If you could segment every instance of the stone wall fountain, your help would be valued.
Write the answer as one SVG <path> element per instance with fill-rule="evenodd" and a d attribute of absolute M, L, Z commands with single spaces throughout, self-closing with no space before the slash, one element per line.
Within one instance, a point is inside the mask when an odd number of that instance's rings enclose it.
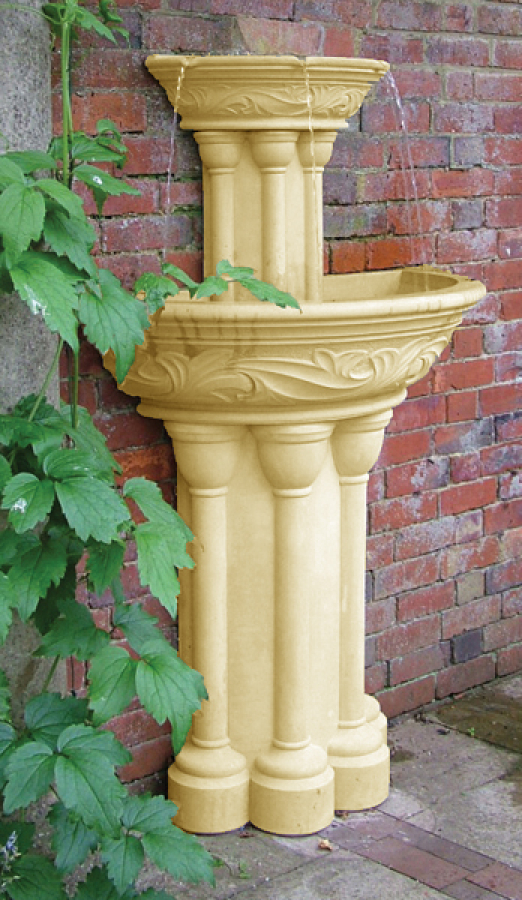
<path fill-rule="evenodd" d="M 250 821 L 262 830 L 282 834 L 310 834 L 328 825 L 336 809 L 355 810 L 375 806 L 386 798 L 390 774 L 385 719 L 376 700 L 364 693 L 366 485 L 394 407 L 403 401 L 408 386 L 423 377 L 450 339 L 464 312 L 486 293 L 482 284 L 428 267 L 351 275 L 322 276 L 322 173 L 337 133 L 359 108 L 370 86 L 388 70 L 388 64 L 369 60 L 275 57 L 149 57 L 146 64 L 182 114 L 181 127 L 194 130 L 203 164 L 205 275 L 221 260 L 254 267 L 258 276 L 295 295 L 302 312 L 259 303 L 237 286 L 219 299 L 191 301 L 185 293 L 172 298 L 155 320 L 122 389 L 141 398 L 140 413 L 163 420 L 172 439 L 178 467 L 179 511 L 194 532 L 195 571 L 183 575 L 179 614 L 180 653 L 185 661 L 203 673 L 210 699 L 195 717 L 190 737 L 169 772 L 169 796 L 180 807 L 175 823 L 192 832 L 224 832 Z"/>

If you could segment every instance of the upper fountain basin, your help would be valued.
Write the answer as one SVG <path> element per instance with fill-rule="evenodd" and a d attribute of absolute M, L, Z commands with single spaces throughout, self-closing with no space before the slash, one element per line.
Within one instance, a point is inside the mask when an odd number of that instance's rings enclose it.
<path fill-rule="evenodd" d="M 145 61 L 149 70 L 165 89 L 172 104 L 181 115 L 181 128 L 197 130 L 276 130 L 280 129 L 305 130 L 337 130 L 346 127 L 346 119 L 357 111 L 372 84 L 380 79 L 389 69 L 388 63 L 369 59 L 329 58 L 309 57 L 305 59 L 289 56 L 193 56 L 151 55 Z"/>
<path fill-rule="evenodd" d="M 282 422 L 314 420 L 328 421 L 394 408 L 404 397 L 407 386 L 423 377 L 449 341 L 464 313 L 486 293 L 479 282 L 428 267 L 369 273 L 326 276 L 324 280 L 324 303 L 303 305 L 302 310 L 280 309 L 270 304 L 191 301 L 185 291 L 167 301 L 165 308 L 155 316 L 144 345 L 137 347 L 136 360 L 122 386 L 125 392 L 141 396 L 143 414 L 168 420 L 199 422 Z"/>

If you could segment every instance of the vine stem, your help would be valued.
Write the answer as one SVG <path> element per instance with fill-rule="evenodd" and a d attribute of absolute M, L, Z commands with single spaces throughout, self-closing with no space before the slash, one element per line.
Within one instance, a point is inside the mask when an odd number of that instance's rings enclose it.
<path fill-rule="evenodd" d="M 41 690 L 42 695 L 47 691 L 50 684 L 58 666 L 60 659 L 57 655 L 54 659 Z"/>
<path fill-rule="evenodd" d="M 28 418 L 29 423 L 33 420 L 45 396 L 50 383 L 58 365 L 64 342 L 62 338 L 60 338 L 50 367 L 47 373 L 34 405 Z"/>

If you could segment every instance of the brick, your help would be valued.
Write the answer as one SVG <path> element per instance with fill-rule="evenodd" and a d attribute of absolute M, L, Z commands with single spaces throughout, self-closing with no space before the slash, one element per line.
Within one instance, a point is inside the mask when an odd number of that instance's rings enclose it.
<path fill-rule="evenodd" d="M 499 862 L 492 862 L 492 864 L 486 868 L 469 876 L 469 880 L 476 884 L 491 890 L 500 895 L 513 900 L 522 900 L 522 869 L 512 867 Z"/>
<path fill-rule="evenodd" d="M 402 463 L 410 460 L 421 459 L 429 453 L 430 443 L 430 432 L 427 430 L 422 431 L 418 430 L 408 434 L 403 434 L 391 435 L 387 430 L 378 463 L 381 466 L 386 467 Z"/>
<path fill-rule="evenodd" d="M 475 92 L 478 99 L 497 103 L 505 101 L 510 102 L 519 102 L 521 91 L 522 93 L 522 75 L 513 73 L 477 72 L 475 75 Z"/>
<path fill-rule="evenodd" d="M 452 457 L 451 462 L 451 479 L 452 483 L 458 483 L 477 480 L 481 474 L 481 467 L 480 454 L 478 452 L 474 453 Z"/>
<path fill-rule="evenodd" d="M 122 468 L 122 478 L 127 479 L 133 477 L 146 477 L 157 482 L 175 477 L 176 472 L 172 447 L 168 444 L 159 444 L 151 447 L 121 451 L 117 451 L 114 455 L 116 460 Z"/>
<path fill-rule="evenodd" d="M 360 189 L 362 200 L 379 203 L 383 201 L 424 199 L 428 197 L 430 192 L 429 173 L 424 170 L 415 170 L 415 185 L 412 184 L 411 171 L 405 161 L 405 170 L 399 169 L 390 170 L 384 173 L 378 172 L 371 172 L 366 175 Z M 412 207 L 412 220 L 414 216 Z"/>
<path fill-rule="evenodd" d="M 395 538 L 395 557 L 397 561 L 424 555 L 452 544 L 455 539 L 455 520 L 451 517 L 439 518 L 425 523 L 408 526 L 397 531 Z"/>
<path fill-rule="evenodd" d="M 496 537 L 490 536 L 468 544 L 461 544 L 447 549 L 441 562 L 441 572 L 443 577 L 451 578 L 465 573 L 475 568 L 485 568 L 496 563 L 499 557 L 499 544 Z"/>
<path fill-rule="evenodd" d="M 400 97 L 403 102 L 412 98 L 431 98 L 440 96 L 442 92 L 442 83 L 440 74 L 432 69 L 423 70 L 418 68 L 403 68 L 396 71 L 394 76 Z M 411 151 L 415 162 L 415 146 L 422 146 L 431 147 L 434 152 L 433 156 L 437 155 L 437 145 L 445 148 L 444 154 L 445 162 L 449 162 L 449 143 L 445 140 L 439 145 L 436 138 L 420 139 L 414 139 L 411 143 Z"/>
<path fill-rule="evenodd" d="M 522 445 L 517 443 L 509 443 L 484 449 L 481 453 L 481 463 L 483 473 L 489 475 L 517 469 L 522 467 Z"/>
<path fill-rule="evenodd" d="M 324 235 L 325 239 L 337 238 L 356 237 L 363 235 L 378 234 L 385 230 L 386 224 L 386 214 L 384 204 L 369 204 L 371 205 L 344 206 L 329 206 L 324 209 Z"/>
<path fill-rule="evenodd" d="M 379 659 L 392 659 L 421 648 L 435 644 L 440 638 L 440 618 L 437 614 L 425 617 L 390 627 L 377 637 L 377 653 Z"/>
<path fill-rule="evenodd" d="M 293 14 L 296 20 L 311 19 L 321 21 L 327 21 L 342 22 L 351 26 L 363 28 L 371 18 L 372 12 L 371 3 L 367 0 L 356 3 L 351 0 L 298 0 Z"/>
<path fill-rule="evenodd" d="M 442 491 L 440 501 L 441 515 L 450 515 L 476 508 L 485 506 L 492 503 L 496 500 L 497 490 L 496 478 L 487 478 L 482 480 L 460 485 L 449 487 Z"/>
<path fill-rule="evenodd" d="M 442 27 L 442 11 L 438 4 L 433 2 L 413 2 L 405 3 L 400 0 L 384 0 L 379 5 L 376 24 L 378 28 L 391 29 L 398 29 L 408 31 L 418 31 L 439 32 Z"/>
<path fill-rule="evenodd" d="M 422 38 L 395 32 L 390 32 L 386 34 L 362 34 L 361 55 L 365 57 L 388 60 L 393 65 L 404 63 L 411 65 L 423 62 L 424 58 L 424 50 Z"/>
<path fill-rule="evenodd" d="M 436 698 L 441 699 L 452 694 L 460 693 L 478 684 L 482 684 L 495 678 L 495 661 L 493 656 L 485 655 L 467 662 L 452 666 L 439 672 L 437 676 Z"/>
<path fill-rule="evenodd" d="M 447 408 L 447 419 L 448 423 L 474 420 L 478 418 L 478 393 L 475 389 L 474 391 L 461 391 L 449 394 L 446 398 Z"/>
<path fill-rule="evenodd" d="M 516 528 L 522 526 L 522 499 L 516 499 L 514 500 L 506 501 L 494 505 L 484 511 L 484 529 L 487 534 L 503 531 L 510 528 Z"/>
<path fill-rule="evenodd" d="M 369 135 L 360 132 L 340 131 L 334 143 L 332 156 L 327 170 L 337 167 L 343 172 L 356 169 L 379 168 L 384 167 L 384 151 L 383 142 Z"/>
<path fill-rule="evenodd" d="M 463 847 L 458 844 L 440 837 L 412 824 L 408 821 L 402 821 L 399 827 L 393 833 L 402 840 L 439 858 L 455 864 L 471 872 L 482 870 L 492 862 L 491 858 Z M 448 888 L 445 893 L 449 893 Z"/>
<path fill-rule="evenodd" d="M 121 254 L 111 254 L 110 257 L 104 256 L 98 256 L 96 259 L 97 265 L 101 268 L 109 268 L 117 278 L 121 281 L 124 288 L 132 290 L 135 280 L 146 272 L 155 272 L 157 275 L 161 273 L 160 261 L 157 254 L 148 253 L 146 254 L 133 254 L 123 253 Z"/>
<path fill-rule="evenodd" d="M 487 170 L 481 169 L 467 169 L 463 170 L 442 171 L 436 170 L 432 173 L 433 184 L 433 197 L 474 197 L 492 194 L 494 189 L 494 173 Z M 448 127 L 440 130 L 466 130 L 463 125 L 455 123 L 453 128 Z M 492 225 L 487 219 L 485 224 Z M 450 126 L 450 121 L 445 124 Z"/>
<path fill-rule="evenodd" d="M 428 102 L 419 100 L 409 102 L 404 110 L 404 119 L 393 103 L 388 100 L 385 104 L 376 102 L 362 106 L 361 113 L 362 130 L 372 135 L 383 134 L 402 133 L 405 124 L 408 134 L 412 135 L 417 132 L 424 134 L 429 131 L 430 109 Z M 419 195 L 426 195 L 427 185 L 423 189 L 421 185 L 426 184 L 425 180 L 419 177 Z M 386 184 L 386 174 L 380 179 L 380 183 Z M 394 178 L 388 178 L 393 184 Z M 385 199 L 392 199 L 390 196 Z"/>
<path fill-rule="evenodd" d="M 518 350 L 522 345 L 522 321 L 514 321 L 512 322 L 501 322 L 494 325 L 487 326 L 484 330 L 484 339 L 486 351 L 493 354 L 497 354 L 512 350 Z"/>
<path fill-rule="evenodd" d="M 517 319 L 522 317 L 522 292 L 518 291 L 512 291 L 512 292 L 504 294 L 501 299 L 501 315 L 504 320 L 508 320 Z"/>
<path fill-rule="evenodd" d="M 245 0 L 241 4 L 241 12 L 246 15 L 254 16 L 258 18 L 283 19 L 289 19 L 293 17 L 293 8 L 294 4 L 289 0 Z M 204 0 L 201 6 L 203 12 L 210 12 L 215 15 L 235 15 L 239 9 L 236 0 L 211 0 L 209 10 L 209 4 L 208 0 Z M 169 1 L 171 8 L 173 4 Z"/>
<path fill-rule="evenodd" d="M 488 40 L 482 38 L 468 37 L 458 37 L 454 35 L 450 37 L 436 35 L 431 34 L 426 51 L 426 61 L 432 65 L 479 66 L 488 66 L 490 52 Z"/>
<path fill-rule="evenodd" d="M 119 775 L 122 781 L 126 783 L 140 779 L 166 768 L 172 760 L 172 748 L 170 735 L 165 735 L 153 741 L 149 741 L 132 747 L 132 752 L 133 760 L 128 764 L 119 770 Z"/>
<path fill-rule="evenodd" d="M 481 390 L 479 396 L 479 405 L 482 416 L 488 416 L 495 413 L 501 413 L 519 410 L 522 405 L 522 383 L 504 384 Z"/>
<path fill-rule="evenodd" d="M 483 359 L 469 360 L 465 362 L 453 362 L 435 366 L 433 388 L 435 393 L 441 392 L 458 391 L 468 388 L 492 384 L 494 380 L 494 360 L 490 358 Z"/>
<path fill-rule="evenodd" d="M 367 569 L 372 570 L 388 565 L 393 562 L 394 540 L 394 535 L 381 533 L 377 535 L 367 537 L 366 556 Z"/>
<path fill-rule="evenodd" d="M 448 425 L 436 428 L 434 435 L 435 449 L 440 453 L 458 453 L 469 452 L 482 447 L 490 446 L 493 442 L 493 421 L 490 417 L 471 423 L 465 422 Z"/>
<path fill-rule="evenodd" d="M 144 250 L 170 248 L 176 246 L 185 246 L 192 242 L 192 227 L 190 219 L 182 214 L 177 216 L 146 216 L 124 219 L 112 219 L 104 222 L 102 227 L 103 237 L 103 247 L 106 252 L 131 251 L 137 246 Z"/>
<path fill-rule="evenodd" d="M 384 568 L 375 573 L 375 599 L 379 599 L 430 584 L 438 579 L 439 565 L 437 555 L 433 555 L 426 555 L 419 558 L 399 562 Z"/>
<path fill-rule="evenodd" d="M 446 89 L 446 96 L 448 100 L 462 100 L 471 101 L 474 96 L 474 89 L 473 76 L 471 72 L 462 69 L 453 71 L 446 73 L 445 81 Z M 448 48 L 450 53 L 452 48 Z"/>
<path fill-rule="evenodd" d="M 388 718 L 392 718 L 402 713 L 415 710 L 433 701 L 435 697 L 435 690 L 436 680 L 435 675 L 431 674 L 422 678 L 378 692 L 377 696 L 383 712 Z"/>
<path fill-rule="evenodd" d="M 264 54 L 276 54 L 319 55 L 323 36 L 322 27 L 315 23 L 301 22 L 303 23 L 250 18 L 243 15 L 236 15 L 235 20 L 239 30 L 242 47 L 252 53 Z"/>
<path fill-rule="evenodd" d="M 96 124 L 99 119 L 110 118 L 116 125 L 120 131 L 130 131 L 139 132 L 145 129 L 147 122 L 145 97 L 141 94 L 129 91 L 114 93 L 86 91 L 80 95 L 73 93 L 72 100 L 73 122 L 75 130 L 81 130 L 91 134 L 96 134 Z"/>
<path fill-rule="evenodd" d="M 415 233 L 437 232 L 437 231 L 451 228 L 451 209 L 449 203 L 438 201 L 429 201 L 419 205 L 414 212 L 408 204 L 397 204 L 389 207 L 387 211 L 387 230 L 397 235 Z"/>
<path fill-rule="evenodd" d="M 444 397 L 425 397 L 404 402 L 397 408 L 394 411 L 393 417 L 388 428 L 388 433 L 394 433 L 423 428 L 444 422 L 445 418 L 445 406 Z"/>
<path fill-rule="evenodd" d="M 505 171 L 495 173 L 495 193 L 501 195 L 522 195 L 522 170 L 510 167 L 506 167 Z"/>
<path fill-rule="evenodd" d="M 358 849 L 359 854 L 382 864 L 425 885 L 440 889 L 462 879 L 468 874 L 466 870 L 406 843 L 394 837 L 386 837 L 374 842 L 364 849 Z"/>
<path fill-rule="evenodd" d="M 483 597 L 485 593 L 485 576 L 483 572 L 476 570 L 465 573 L 457 579 L 456 587 L 457 593 L 457 602 L 460 606 L 466 604 Z"/>
<path fill-rule="evenodd" d="M 380 664 L 368 667 L 365 671 L 365 691 L 372 695 L 384 688 L 387 682 L 387 667 L 385 663 L 380 663 Z"/>
<path fill-rule="evenodd" d="M 110 720 L 106 727 L 110 729 L 114 734 L 126 747 L 130 748 L 137 744 L 153 740 L 163 735 L 170 734 L 170 726 L 167 721 L 162 727 L 157 724 L 151 715 L 141 708 L 127 711 Z"/>
<path fill-rule="evenodd" d="M 471 260 L 488 259 L 495 257 L 497 252 L 497 231 L 489 229 L 479 229 L 471 231 L 463 231 L 447 234 L 439 234 L 437 244 L 437 261 L 442 264 L 460 262 Z"/>
<path fill-rule="evenodd" d="M 395 612 L 395 602 L 394 598 L 386 598 L 385 600 L 377 602 L 371 602 L 366 605 L 366 633 L 371 634 L 384 631 L 395 624 L 396 619 Z"/>
<path fill-rule="evenodd" d="M 162 421 L 143 417 L 136 413 L 129 413 L 123 412 L 116 415 L 100 417 L 96 418 L 96 426 L 105 436 L 110 450 L 121 450 L 136 447 L 146 446 L 164 439 L 164 429 Z"/>
<path fill-rule="evenodd" d="M 478 11 L 478 26 L 481 33 L 488 34 L 514 35 L 519 36 L 522 30 L 522 11 L 512 6 L 506 8 L 497 3 L 490 3 L 479 6 Z"/>
<path fill-rule="evenodd" d="M 522 133 L 522 123 L 518 108 L 514 109 L 510 107 L 497 109 L 495 110 L 494 119 L 494 125 L 495 129 L 498 133 L 511 134 L 518 134 Z"/>
<path fill-rule="evenodd" d="M 470 630 L 486 626 L 499 619 L 501 606 L 499 596 L 489 596 L 482 599 L 442 612 L 442 639 L 449 639 Z M 486 651 L 492 647 L 485 647 Z"/>
<path fill-rule="evenodd" d="M 503 618 L 509 618 L 509 617 L 522 614 L 522 587 L 517 587 L 502 594 L 502 614 Z"/>
<path fill-rule="evenodd" d="M 485 153 L 484 162 L 495 165 L 508 166 L 522 164 L 522 148 L 518 139 L 504 136 L 486 136 L 484 143 L 484 149 Z"/>
<path fill-rule="evenodd" d="M 433 457 L 400 466 L 389 468 L 386 473 L 386 497 L 391 498 L 443 487 L 449 483 L 449 469 L 448 460 L 442 457 Z"/>
<path fill-rule="evenodd" d="M 365 263 L 365 245 L 362 243 L 357 243 L 353 241 L 336 241 L 332 246 L 332 258 L 331 269 L 332 273 L 341 273 L 360 272 L 364 271 Z"/>
<path fill-rule="evenodd" d="M 431 492 L 409 497 L 402 497 L 381 501 L 372 505 L 370 511 L 371 532 L 387 531 L 405 527 L 417 522 L 435 518 L 437 514 L 437 497 L 435 493 Z"/>
<path fill-rule="evenodd" d="M 384 472 L 375 470 L 370 472 L 367 491 L 367 502 L 370 503 L 383 499 L 385 494 L 384 487 Z"/>
<path fill-rule="evenodd" d="M 452 649 L 452 663 L 457 664 L 462 663 L 480 656 L 482 652 L 482 629 L 475 629 L 461 634 L 452 639 L 451 643 Z"/>
<path fill-rule="evenodd" d="M 131 214 L 136 215 L 158 212 L 160 208 L 159 197 L 159 185 L 150 181 L 134 179 L 130 180 L 125 178 L 124 181 L 133 188 L 141 192 L 139 196 L 125 194 L 115 197 L 109 197 L 103 207 L 103 217 Z M 96 206 L 90 192 L 86 192 L 86 197 L 84 201 L 84 210 L 90 216 L 96 215 Z"/>
<path fill-rule="evenodd" d="M 493 593 L 499 591 L 503 591 L 509 588 L 522 584 L 522 560 L 519 558 L 508 561 L 492 567 L 486 572 L 486 588 L 489 593 Z"/>
<path fill-rule="evenodd" d="M 482 200 L 466 199 L 461 200 L 454 200 L 451 204 L 451 210 L 453 218 L 453 229 L 460 230 L 479 229 L 483 224 L 484 218 L 484 203 Z M 461 166 L 465 163 L 461 160 L 459 164 Z"/>
<path fill-rule="evenodd" d="M 324 203 L 328 205 L 345 204 L 354 204 L 356 197 L 356 191 L 357 185 L 355 176 L 342 170 L 331 170 L 327 169 L 324 174 L 323 187 L 323 195 Z"/>
<path fill-rule="evenodd" d="M 522 68 L 522 56 L 520 52 L 520 40 L 499 40 L 495 41 L 493 48 L 493 64 L 506 69 L 515 69 Z"/>
<path fill-rule="evenodd" d="M 508 475 L 502 475 L 500 479 L 499 490 L 499 497 L 503 500 L 508 500 L 522 497 L 522 474 L 518 473 L 511 473 Z"/>
<path fill-rule="evenodd" d="M 491 227 L 495 228 L 504 227 L 510 227 L 515 223 L 520 221 L 522 214 L 522 198 L 516 197 L 508 197 L 510 198 L 494 199 L 486 201 L 486 224 Z"/>
<path fill-rule="evenodd" d="M 483 329 L 479 327 L 461 327 L 454 333 L 452 341 L 453 352 L 454 358 L 470 358 L 480 356 L 483 351 Z"/>
<path fill-rule="evenodd" d="M 390 665 L 390 686 L 414 680 L 430 673 L 438 671 L 444 667 L 444 656 L 440 645 L 438 643 L 432 646 L 420 649 L 396 659 L 391 660 Z"/>
<path fill-rule="evenodd" d="M 497 672 L 499 678 L 509 674 L 522 670 L 522 643 L 506 648 L 502 648 L 498 651 L 497 658 Z"/>
<path fill-rule="evenodd" d="M 516 352 L 501 354 L 495 359 L 496 381 L 510 381 L 519 380 L 522 376 L 522 351 L 516 351 Z"/>
<path fill-rule="evenodd" d="M 72 58 L 72 76 L 75 83 L 81 85 L 82 89 L 92 88 L 98 91 L 103 90 L 129 90 L 144 89 L 150 87 L 153 82 L 151 76 L 143 63 L 143 54 L 139 51 L 103 47 L 78 50 L 73 51 Z"/>
<path fill-rule="evenodd" d="M 453 607 L 455 599 L 455 584 L 451 581 L 434 584 L 428 587 L 405 593 L 397 598 L 397 622 L 404 622 L 426 616 Z"/>
<path fill-rule="evenodd" d="M 522 413 L 518 411 L 513 413 L 495 417 L 495 428 L 497 435 L 498 441 L 515 440 L 522 435 Z"/>
<path fill-rule="evenodd" d="M 350 57 L 355 53 L 355 36 L 354 31 L 350 28 L 346 28 L 331 26 L 325 29 L 324 46 L 324 55 L 333 57 L 342 56 Z"/>
<path fill-rule="evenodd" d="M 211 47 L 216 51 L 229 51 L 233 45 L 234 22 L 231 18 L 209 19 L 198 17 L 171 15 L 160 13 L 151 15 L 145 20 L 143 39 L 145 48 L 153 48 L 155 52 L 167 51 L 172 53 L 178 51 L 205 52 Z"/>
<path fill-rule="evenodd" d="M 385 238 L 367 244 L 367 268 L 372 270 L 392 268 L 400 266 L 417 265 L 432 257 L 432 244 L 430 239 L 421 237 L 415 238 L 395 237 L 397 238 Z"/>

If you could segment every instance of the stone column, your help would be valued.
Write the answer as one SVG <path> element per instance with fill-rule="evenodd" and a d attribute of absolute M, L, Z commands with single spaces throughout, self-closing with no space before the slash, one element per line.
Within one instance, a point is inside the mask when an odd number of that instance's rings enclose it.
<path fill-rule="evenodd" d="M 192 502 L 191 527 L 196 537 L 193 549 L 195 568 L 192 574 L 192 627 L 193 643 L 192 666 L 203 675 L 210 701 L 203 701 L 201 711 L 194 716 L 192 731 L 187 742 L 169 770 L 169 796 L 180 808 L 175 822 L 185 830 L 211 833 L 227 831 L 240 827 L 248 821 L 248 797 L 249 775 L 245 758 L 231 747 L 228 731 L 228 634 L 227 593 L 227 492 L 237 461 L 244 429 L 240 426 L 185 425 L 166 421 L 166 427 L 173 441 L 177 463 L 188 485 Z"/>
<path fill-rule="evenodd" d="M 287 226 L 286 201 L 286 170 L 294 155 L 299 132 L 279 131 L 260 131 L 250 133 L 250 143 L 253 157 L 262 174 L 262 241 L 263 279 L 283 290 L 287 290 L 287 266 L 286 262 Z"/>
<path fill-rule="evenodd" d="M 250 816 L 252 823 L 263 830 L 283 834 L 303 834 L 315 832 L 330 823 L 333 812 L 333 774 L 323 749 L 311 743 L 307 710 L 309 697 L 308 676 L 310 636 L 309 619 L 311 573 L 314 565 L 309 539 L 310 529 L 307 499 L 326 457 L 331 426 L 320 425 L 270 426 L 254 426 L 261 466 L 272 488 L 274 499 L 274 601 L 273 736 L 269 751 L 257 757 L 252 771 Z"/>
<path fill-rule="evenodd" d="M 204 192 L 208 218 L 205 227 L 205 275 L 215 274 L 216 264 L 225 259 L 235 265 L 234 173 L 240 159 L 241 151 L 245 136 L 243 132 L 208 131 L 194 133 L 199 146 L 199 151 L 204 167 Z M 235 284 L 231 284 L 227 293 L 228 302 L 234 299 Z"/>
<path fill-rule="evenodd" d="M 341 498 L 341 548 L 340 633 L 339 722 L 337 732 L 328 744 L 328 759 L 335 772 L 335 809 L 363 809 L 377 805 L 387 797 L 389 782 L 389 752 L 381 728 L 383 717 L 376 700 L 365 695 L 364 688 L 366 529 L 368 471 L 376 461 L 381 448 L 385 427 L 390 417 L 389 412 L 346 420 L 336 426 L 332 438 L 333 457 L 339 474 Z"/>
<path fill-rule="evenodd" d="M 323 170 L 331 156 L 336 135 L 335 131 L 325 132 L 320 131 L 312 133 L 306 132 L 301 134 L 298 144 L 298 151 L 304 175 L 305 227 L 305 303 L 322 303 L 323 294 Z"/>

